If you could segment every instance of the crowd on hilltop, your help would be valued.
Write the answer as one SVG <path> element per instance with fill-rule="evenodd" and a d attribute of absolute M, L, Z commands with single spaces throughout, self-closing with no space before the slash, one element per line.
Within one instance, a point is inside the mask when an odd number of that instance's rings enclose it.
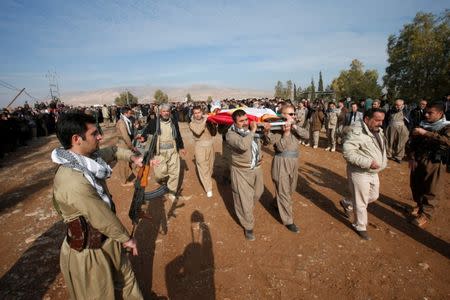
<path fill-rule="evenodd" d="M 79 106 L 66 105 L 60 101 L 51 101 L 49 102 L 37 102 L 31 107 L 27 102 L 22 106 L 10 109 L 2 108 L 0 122 L 0 137 L 2 141 L 0 148 L 0 159 L 7 153 L 15 151 L 18 147 L 27 145 L 28 141 L 55 133 L 55 125 L 59 115 L 65 112 L 74 110 L 83 111 L 94 116 L 98 125 L 103 123 L 114 124 L 120 119 L 120 106 L 113 105 Z M 317 138 L 313 133 L 317 132 L 317 128 L 327 130 L 334 129 L 338 135 L 339 131 L 348 120 L 352 107 L 362 113 L 372 107 L 382 107 L 387 113 L 395 107 L 387 101 L 367 99 L 356 102 L 345 100 L 338 101 L 319 99 L 312 101 L 308 99 L 303 99 L 299 101 L 292 101 L 296 108 L 298 121 L 303 123 L 307 130 L 314 126 L 311 142 L 305 141 L 306 145 L 317 146 Z M 282 104 L 292 102 L 274 98 L 253 98 L 249 99 L 226 99 L 210 102 L 205 101 L 187 102 L 171 102 L 172 114 L 179 122 L 190 122 L 192 115 L 192 110 L 195 105 L 199 105 L 206 112 L 212 112 L 215 108 L 230 109 L 244 106 L 258 108 L 270 108 L 277 113 Z M 158 105 L 152 103 L 148 104 L 134 104 L 130 106 L 136 121 L 136 127 L 142 126 L 145 120 L 153 118 L 156 114 Z M 410 128 L 417 126 L 423 116 L 423 106 L 422 109 L 419 102 L 409 106 L 405 104 L 403 108 L 407 112 Z M 450 119 L 450 95 L 445 102 L 447 120 Z M 329 149 L 333 149 L 335 141 L 330 141 Z"/>

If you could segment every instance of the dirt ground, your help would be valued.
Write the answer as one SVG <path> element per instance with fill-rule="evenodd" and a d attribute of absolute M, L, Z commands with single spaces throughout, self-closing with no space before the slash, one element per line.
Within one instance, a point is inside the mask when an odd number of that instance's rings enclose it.
<path fill-rule="evenodd" d="M 173 205 L 169 201 L 157 200 L 150 203 L 151 220 L 142 220 L 136 231 L 140 255 L 132 260 L 139 283 L 146 299 L 400 299 L 450 299 L 450 206 L 449 202 L 450 176 L 445 173 L 444 198 L 433 222 L 423 230 L 408 224 L 406 209 L 413 204 L 409 187 L 409 173 L 406 162 L 399 165 L 390 161 L 387 169 L 381 173 L 381 194 L 378 201 L 370 205 L 369 214 L 371 241 L 362 241 L 351 229 L 350 222 L 342 216 L 338 201 L 347 195 L 345 164 L 341 154 L 299 146 L 301 151 L 298 188 L 293 196 L 295 221 L 302 231 L 297 236 L 285 229 L 271 203 L 275 189 L 270 178 L 271 150 L 267 147 L 264 158 L 265 190 L 261 200 L 255 207 L 255 242 L 247 242 L 234 214 L 230 186 L 220 181 L 224 165 L 221 159 L 221 138 L 217 135 L 215 145 L 216 157 L 213 193 L 213 198 L 208 199 L 198 180 L 193 159 L 193 141 L 186 124 L 182 122 L 181 130 L 188 153 L 182 160 L 183 195 L 190 196 Z M 50 162 L 50 151 L 59 145 L 54 135 L 33 142 L 0 161 L 0 267 L 0 299 L 68 299 L 65 284 L 59 269 L 59 248 L 64 236 L 64 226 L 52 206 L 52 182 L 56 166 Z M 118 216 L 131 231 L 131 223 L 127 216 L 133 189 L 121 187 L 115 173 L 108 183 L 118 210 Z M 106 128 L 103 145 L 114 144 L 113 128 Z"/>

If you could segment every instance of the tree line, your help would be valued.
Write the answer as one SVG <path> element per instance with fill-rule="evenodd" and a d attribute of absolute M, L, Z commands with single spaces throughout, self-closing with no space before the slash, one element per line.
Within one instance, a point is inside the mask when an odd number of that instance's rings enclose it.
<path fill-rule="evenodd" d="M 296 100 L 307 98 L 314 100 L 317 96 L 324 98 L 333 96 L 339 99 L 349 97 L 354 100 L 369 98 L 380 98 L 385 91 L 387 99 L 403 98 L 407 103 L 416 102 L 422 99 L 433 100 L 439 100 L 450 93 L 450 9 L 446 9 L 443 13 L 437 15 L 421 12 L 417 13 L 412 22 L 404 25 L 398 35 L 389 35 L 387 43 L 388 65 L 383 80 L 383 85 L 378 84 L 378 71 L 370 69 L 365 70 L 362 62 L 356 59 L 351 62 L 349 69 L 341 71 L 338 77 L 334 78 L 329 86 L 324 91 L 322 73 L 319 73 L 319 81 L 317 91 L 313 77 L 309 86 L 303 90 L 289 79 L 284 85 L 280 80 L 275 86 L 274 96 L 278 98 Z"/>

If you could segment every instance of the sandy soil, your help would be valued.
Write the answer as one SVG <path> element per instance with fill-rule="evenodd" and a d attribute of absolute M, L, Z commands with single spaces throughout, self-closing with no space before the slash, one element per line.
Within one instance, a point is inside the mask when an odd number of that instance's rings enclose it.
<path fill-rule="evenodd" d="M 350 223 L 342 214 L 338 202 L 347 195 L 345 165 L 341 153 L 301 147 L 298 190 L 293 196 L 295 219 L 302 231 L 297 236 L 284 228 L 275 209 L 271 205 L 274 193 L 274 186 L 270 179 L 271 150 L 266 148 L 263 166 L 266 188 L 261 200 L 255 207 L 256 242 L 247 242 L 234 214 L 230 186 L 220 181 L 224 164 L 221 158 L 221 137 L 216 137 L 215 149 L 216 153 L 214 196 L 208 200 L 197 178 L 193 157 L 193 141 L 186 124 L 180 124 L 188 154 L 182 161 L 183 195 L 192 197 L 173 204 L 162 199 L 153 201 L 150 206 L 151 220 L 144 220 L 137 226 L 136 235 L 141 256 L 131 259 L 142 290 L 147 299 L 332 299 L 450 299 L 450 206 L 449 202 L 450 176 L 445 173 L 444 198 L 433 222 L 426 229 L 418 229 L 407 222 L 407 209 L 413 204 L 409 187 L 409 174 L 406 162 L 400 165 L 390 161 L 388 167 L 381 175 L 381 194 L 378 201 L 370 205 L 369 214 L 371 241 L 363 241 L 351 230 Z M 59 269 L 59 248 L 64 236 L 64 226 L 52 206 L 52 183 L 55 167 L 50 161 L 50 151 L 59 144 L 53 135 L 36 141 L 0 161 L 0 267 L 0 299 L 67 299 L 65 284 Z M 118 216 L 131 231 L 131 223 L 127 215 L 133 189 L 120 187 L 116 173 L 108 182 L 118 209 Z M 114 144 L 113 127 L 105 130 L 104 145 Z"/>

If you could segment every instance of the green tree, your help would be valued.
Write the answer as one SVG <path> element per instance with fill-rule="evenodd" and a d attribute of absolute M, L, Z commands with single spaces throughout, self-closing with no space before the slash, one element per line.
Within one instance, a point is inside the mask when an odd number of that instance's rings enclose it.
<path fill-rule="evenodd" d="M 322 92 L 324 91 L 323 87 L 323 83 L 322 74 L 320 70 L 319 75 L 318 90 L 318 92 Z"/>
<path fill-rule="evenodd" d="M 122 92 L 118 97 L 116 97 L 114 101 L 116 105 L 121 106 L 136 104 L 138 103 L 138 98 L 128 91 L 124 91 L 126 92 Z"/>
<path fill-rule="evenodd" d="M 192 98 L 189 92 L 186 96 L 186 98 L 187 102 L 191 102 L 192 100 Z"/>
<path fill-rule="evenodd" d="M 315 100 L 316 96 L 316 92 L 315 87 L 314 78 L 311 79 L 310 92 L 310 100 L 313 101 Z"/>
<path fill-rule="evenodd" d="M 381 88 L 377 82 L 378 78 L 378 74 L 376 70 L 368 70 L 364 71 L 364 66 L 358 59 L 354 59 L 350 65 L 350 69 L 341 71 L 339 76 L 332 81 L 331 88 L 336 94 L 337 98 L 351 97 L 353 101 L 365 98 L 377 98 L 381 96 Z"/>
<path fill-rule="evenodd" d="M 284 90 L 284 99 L 289 100 L 287 99 L 292 99 L 292 94 L 293 84 L 291 80 L 288 80 L 286 83 L 286 88 Z"/>
<path fill-rule="evenodd" d="M 212 96 L 208 96 L 207 101 L 207 103 L 211 103 L 213 101 L 213 97 Z"/>
<path fill-rule="evenodd" d="M 163 92 L 163 91 L 159 89 L 155 91 L 154 95 L 155 103 L 158 104 L 167 103 L 168 101 L 168 95 Z"/>
<path fill-rule="evenodd" d="M 387 89 L 389 98 L 394 99 L 400 97 L 408 102 L 417 101 L 423 98 L 432 100 L 435 99 L 440 99 L 449 92 L 450 82 L 450 10 L 446 9 L 440 16 L 421 12 L 417 13 L 412 23 L 406 24 L 397 36 L 393 35 L 389 36 L 387 45 L 388 59 L 388 65 L 384 78 L 384 84 Z"/>
<path fill-rule="evenodd" d="M 275 87 L 275 91 L 274 98 L 283 98 L 284 96 L 284 87 L 282 82 L 280 81 L 278 81 Z"/>

